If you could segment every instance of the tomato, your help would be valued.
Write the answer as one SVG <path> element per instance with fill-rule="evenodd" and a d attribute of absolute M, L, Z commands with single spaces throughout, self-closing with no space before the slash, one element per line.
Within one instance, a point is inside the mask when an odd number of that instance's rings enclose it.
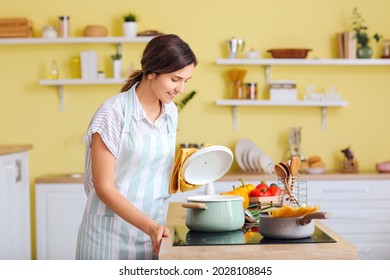
<path fill-rule="evenodd" d="M 255 189 L 251 191 L 249 196 L 254 197 L 259 197 L 260 195 L 260 191 L 261 193 L 260 189 L 256 188 Z"/>
<path fill-rule="evenodd" d="M 278 196 L 280 194 L 281 190 L 278 186 L 274 185 L 271 185 L 268 190 L 270 192 L 271 196 Z"/>
<path fill-rule="evenodd" d="M 271 195 L 271 193 L 267 190 L 265 191 L 260 191 L 260 197 L 272 196 Z"/>
<path fill-rule="evenodd" d="M 268 190 L 268 185 L 262 182 L 263 183 L 258 184 L 256 187 L 257 189 L 264 190 L 264 191 Z"/>

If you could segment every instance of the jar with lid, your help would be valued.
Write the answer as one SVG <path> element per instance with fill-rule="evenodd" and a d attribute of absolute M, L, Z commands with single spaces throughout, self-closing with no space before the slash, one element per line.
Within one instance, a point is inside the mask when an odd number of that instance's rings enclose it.
<path fill-rule="evenodd" d="M 65 15 L 64 16 L 60 16 L 58 19 L 58 36 L 64 38 L 70 37 L 70 22 L 69 24 L 70 17 Z"/>
<path fill-rule="evenodd" d="M 257 83 L 253 82 L 247 82 L 249 83 L 245 83 L 245 99 L 254 100 L 258 99 L 257 98 Z"/>
<path fill-rule="evenodd" d="M 380 57 L 385 58 L 390 58 L 390 39 L 386 39 L 388 40 L 383 40 L 382 45 L 382 56 Z"/>
<path fill-rule="evenodd" d="M 48 25 L 46 26 L 44 26 L 42 32 L 42 37 L 45 38 L 57 38 L 57 32 L 54 27 L 55 26 Z"/>

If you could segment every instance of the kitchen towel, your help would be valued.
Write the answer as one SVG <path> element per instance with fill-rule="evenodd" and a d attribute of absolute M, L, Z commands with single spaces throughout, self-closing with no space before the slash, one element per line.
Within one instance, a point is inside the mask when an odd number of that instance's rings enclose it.
<path fill-rule="evenodd" d="M 177 157 L 176 158 L 170 182 L 170 193 L 174 194 L 175 192 L 176 194 L 179 189 L 182 193 L 183 192 L 194 190 L 200 187 L 202 185 L 194 185 L 187 182 L 183 177 L 182 170 L 184 163 L 188 157 L 192 155 L 194 153 L 200 149 L 194 148 L 181 148 Z"/>

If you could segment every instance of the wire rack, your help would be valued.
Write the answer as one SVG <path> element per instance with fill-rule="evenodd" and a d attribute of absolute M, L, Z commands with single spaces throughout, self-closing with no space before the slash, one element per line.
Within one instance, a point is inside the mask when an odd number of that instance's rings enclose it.
<path fill-rule="evenodd" d="M 287 195 L 288 194 L 289 194 L 290 200 L 290 202 L 299 206 L 306 205 L 307 203 L 307 179 L 301 179 L 298 173 L 298 176 L 294 177 L 284 178 L 278 177 L 278 184 L 279 188 L 284 189 Z"/>

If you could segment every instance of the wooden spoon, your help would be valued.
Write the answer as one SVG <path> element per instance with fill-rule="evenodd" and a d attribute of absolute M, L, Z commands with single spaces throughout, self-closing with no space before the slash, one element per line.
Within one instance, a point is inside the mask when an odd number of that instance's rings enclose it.
<path fill-rule="evenodd" d="M 301 163 L 301 160 L 299 156 L 294 156 L 291 160 L 290 166 L 291 174 L 293 177 L 297 177 L 300 167 Z"/>

